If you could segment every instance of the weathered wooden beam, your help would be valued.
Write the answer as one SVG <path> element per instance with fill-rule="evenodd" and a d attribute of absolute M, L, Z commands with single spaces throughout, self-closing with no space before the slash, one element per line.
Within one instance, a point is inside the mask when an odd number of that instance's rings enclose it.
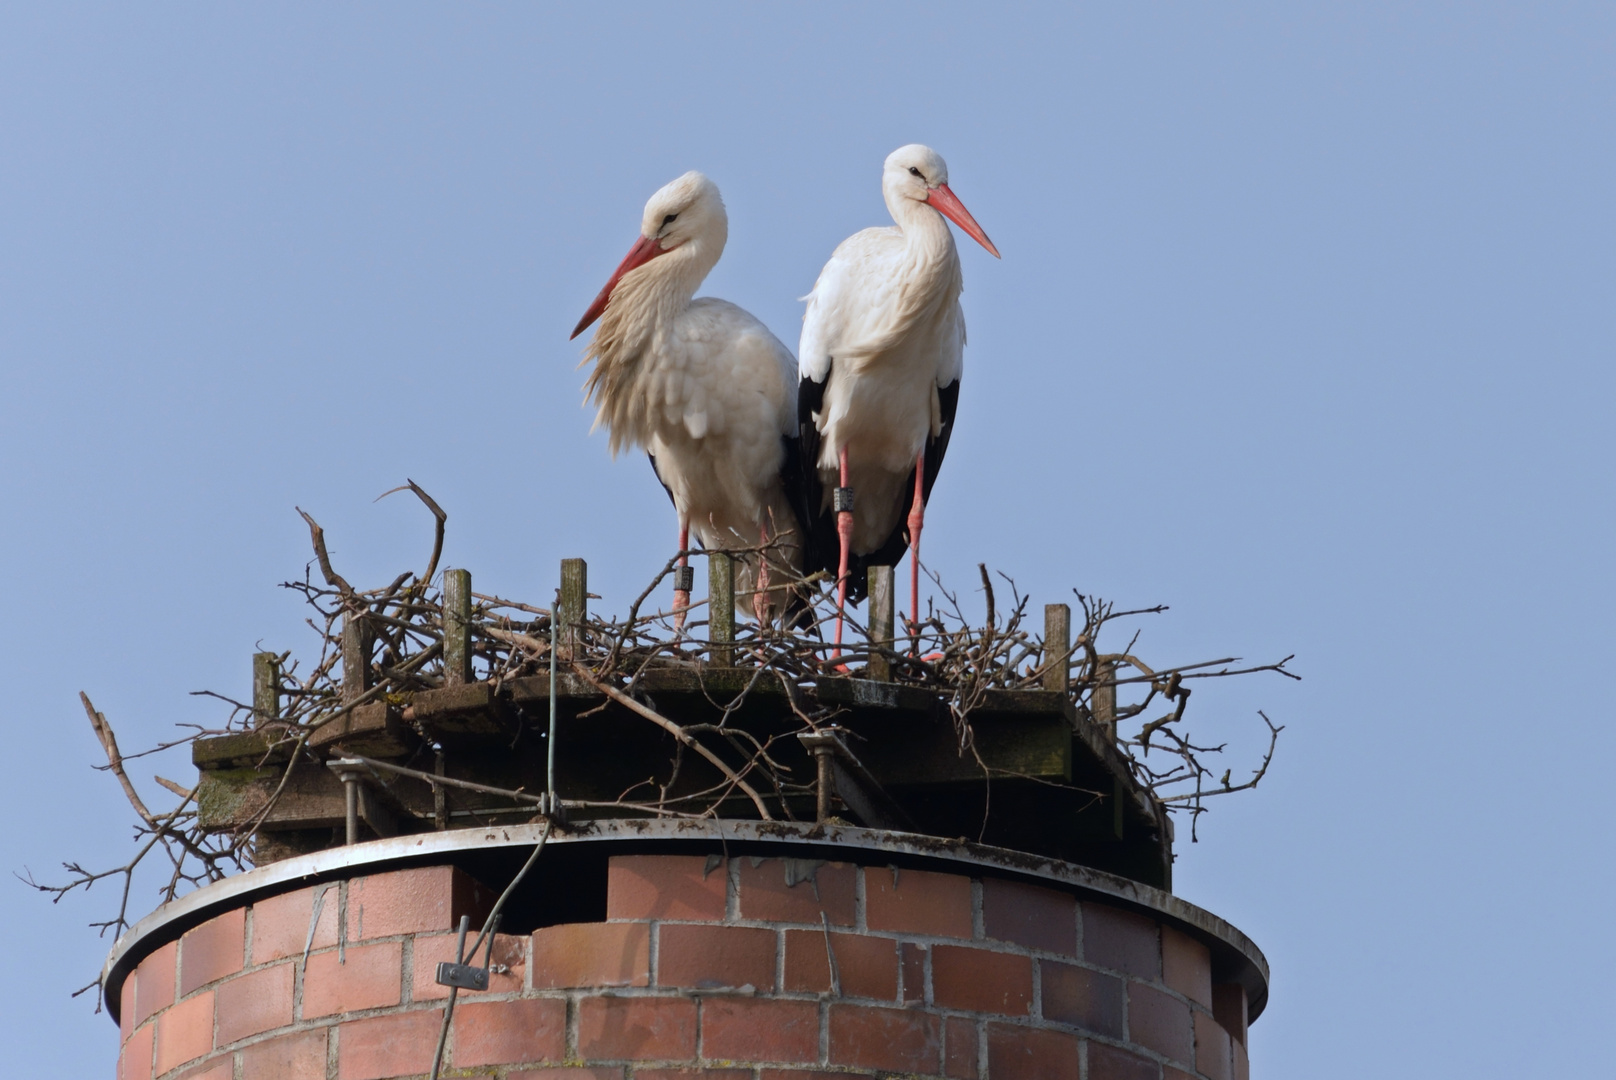
<path fill-rule="evenodd" d="M 372 625 L 365 615 L 348 612 L 344 617 L 341 640 L 343 675 L 342 700 L 345 704 L 354 701 L 372 686 L 371 664 L 374 638 Z"/>
<path fill-rule="evenodd" d="M 728 667 L 733 665 L 734 652 L 732 646 L 735 636 L 735 610 L 734 561 L 728 553 L 711 549 L 708 553 L 709 575 L 709 638 L 712 643 L 710 650 L 710 663 L 716 666 Z"/>
<path fill-rule="evenodd" d="M 1046 690 L 1063 694 L 1067 692 L 1070 677 L 1071 635 L 1071 608 L 1063 603 L 1045 605 L 1044 662 L 1043 685 Z"/>
<path fill-rule="evenodd" d="M 398 708 L 382 701 L 358 706 L 324 725 L 310 735 L 308 745 L 312 748 L 336 744 L 345 752 L 378 758 L 396 757 L 411 753 L 421 740 L 414 730 L 402 721 Z"/>
<path fill-rule="evenodd" d="M 1103 661 L 1096 665 L 1094 686 L 1090 693 L 1089 710 L 1094 720 L 1112 741 L 1116 736 L 1116 664 L 1110 661 Z"/>
<path fill-rule="evenodd" d="M 894 627 L 895 609 L 894 569 L 890 566 L 871 565 L 867 574 L 869 637 L 870 652 L 866 670 L 866 678 L 878 681 L 890 681 L 892 677 L 891 659 L 877 650 L 881 648 L 890 649 L 895 647 Z"/>
<path fill-rule="evenodd" d="M 279 718 L 280 710 L 280 664 L 278 655 L 271 652 L 256 652 L 253 656 L 253 722 L 255 727 L 260 727 Z"/>
<path fill-rule="evenodd" d="M 582 558 L 562 559 L 560 592 L 553 616 L 557 621 L 559 643 L 558 648 L 562 655 L 570 657 L 579 636 L 579 626 L 588 618 L 587 562 Z"/>
<path fill-rule="evenodd" d="M 443 652 L 445 683 L 454 686 L 470 683 L 472 679 L 471 614 L 472 602 L 470 572 L 464 569 L 450 569 L 445 571 L 442 597 L 444 638 Z"/>

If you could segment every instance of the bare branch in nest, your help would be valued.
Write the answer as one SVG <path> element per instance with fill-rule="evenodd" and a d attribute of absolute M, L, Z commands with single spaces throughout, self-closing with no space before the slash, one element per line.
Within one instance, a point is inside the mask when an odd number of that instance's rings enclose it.
<path fill-rule="evenodd" d="M 447 514 L 436 501 L 412 480 L 408 479 L 406 484 L 388 491 L 377 497 L 376 502 L 392 494 L 406 489 L 412 491 L 426 506 L 436 518 L 434 545 L 425 573 L 417 579 L 421 586 L 431 585 L 441 554 L 445 537 Z"/>
<path fill-rule="evenodd" d="M 306 512 L 299 507 L 297 511 L 309 526 L 313 546 L 324 578 L 328 585 L 339 590 L 344 598 L 353 598 L 354 591 L 347 581 L 332 568 L 326 546 L 322 527 Z"/>

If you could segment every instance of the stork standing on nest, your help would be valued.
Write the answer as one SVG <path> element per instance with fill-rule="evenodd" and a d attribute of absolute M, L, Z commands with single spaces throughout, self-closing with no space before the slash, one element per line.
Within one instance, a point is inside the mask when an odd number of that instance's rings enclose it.
<path fill-rule="evenodd" d="M 753 613 L 761 625 L 788 607 L 790 585 L 769 590 L 770 562 L 789 579 L 801 574 L 802 531 L 781 479 L 795 448 L 797 422 L 795 364 L 789 350 L 756 318 L 731 302 L 693 296 L 722 254 L 727 238 L 727 215 L 716 184 L 694 170 L 663 186 L 645 205 L 640 236 L 572 332 L 574 339 L 599 318 L 601 324 L 584 355 L 595 362 L 585 388 L 598 411 L 594 427 L 607 426 L 613 456 L 625 445 L 643 448 L 677 509 L 680 553 L 687 552 L 692 529 L 704 548 L 731 550 L 777 541 L 767 559 L 749 555 L 737 561 L 736 606 L 751 592 Z M 675 581 L 675 620 L 682 628 L 693 582 L 686 555 L 681 554 Z"/>
<path fill-rule="evenodd" d="M 881 189 L 896 227 L 863 229 L 837 247 L 808 297 L 800 346 L 799 425 L 804 480 L 802 513 L 814 542 L 808 568 L 837 571 L 837 647 L 850 584 L 854 601 L 862 598 L 867 565 L 896 565 L 908 545 L 912 550 L 911 625 L 919 631 L 919 546 L 926 505 L 952 432 L 963 364 L 965 325 L 960 303 L 962 277 L 958 252 L 946 217 L 998 258 L 999 252 L 948 185 L 947 163 L 934 150 L 914 143 L 894 151 L 885 161 Z"/>

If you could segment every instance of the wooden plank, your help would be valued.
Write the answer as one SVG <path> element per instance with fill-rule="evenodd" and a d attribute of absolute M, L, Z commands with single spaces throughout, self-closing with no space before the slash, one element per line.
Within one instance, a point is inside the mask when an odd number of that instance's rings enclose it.
<path fill-rule="evenodd" d="M 443 648 L 444 675 L 446 683 L 452 687 L 472 682 L 471 614 L 472 604 L 471 575 L 467 569 L 450 569 L 445 571 L 442 598 L 444 639 Z"/>
<path fill-rule="evenodd" d="M 1063 694 L 1067 692 L 1070 678 L 1071 634 L 1071 608 L 1065 603 L 1045 605 L 1044 664 L 1043 683 L 1046 690 Z"/>
<path fill-rule="evenodd" d="M 403 722 L 396 707 L 378 702 L 359 706 L 311 734 L 307 744 L 314 748 L 336 745 L 344 752 L 377 758 L 399 757 L 411 753 L 420 742 L 418 735 Z"/>
<path fill-rule="evenodd" d="M 871 565 L 867 572 L 868 607 L 870 653 L 866 669 L 866 678 L 876 681 L 891 681 L 892 674 L 891 658 L 876 652 L 878 648 L 894 649 L 895 595 L 893 567 Z"/>
<path fill-rule="evenodd" d="M 819 701 L 824 704 L 841 706 L 856 710 L 881 710 L 912 714 L 918 716 L 931 716 L 937 714 L 943 707 L 937 694 L 922 688 L 872 680 L 835 677 L 821 677 L 816 681 L 815 690 Z"/>
<path fill-rule="evenodd" d="M 370 622 L 362 613 L 347 612 L 344 617 L 341 638 L 342 666 L 342 702 L 347 703 L 355 700 L 372 687 L 371 666 L 374 636 Z"/>
<path fill-rule="evenodd" d="M 570 656 L 578 637 L 578 627 L 588 618 L 587 562 L 580 558 L 570 558 L 561 560 L 561 584 L 555 611 L 559 639 L 558 646 L 562 655 Z"/>
<path fill-rule="evenodd" d="M 260 727 L 279 718 L 280 710 L 280 666 L 278 654 L 261 650 L 253 655 L 253 726 Z"/>
<path fill-rule="evenodd" d="M 729 667 L 734 663 L 735 612 L 734 561 L 728 553 L 717 550 L 708 551 L 709 581 L 709 638 L 712 643 L 709 652 L 710 664 L 720 667 Z"/>
<path fill-rule="evenodd" d="M 880 738 L 877 728 L 853 722 L 848 726 L 866 738 L 855 743 L 860 759 L 881 784 L 888 787 L 982 784 L 985 765 L 994 780 L 1017 776 L 1069 783 L 1072 776 L 1072 738 L 1069 726 L 1056 717 L 995 720 L 982 717 L 973 721 L 975 752 L 968 748 L 962 751 L 952 724 L 905 725 L 891 732 L 896 737 Z"/>
<path fill-rule="evenodd" d="M 243 768 L 288 760 L 290 744 L 271 749 L 271 736 L 257 732 L 240 732 L 196 739 L 192 744 L 192 762 L 198 769 Z"/>

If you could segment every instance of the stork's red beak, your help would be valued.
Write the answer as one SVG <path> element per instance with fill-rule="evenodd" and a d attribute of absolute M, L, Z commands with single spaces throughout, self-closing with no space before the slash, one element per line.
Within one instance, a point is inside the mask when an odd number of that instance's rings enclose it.
<path fill-rule="evenodd" d="M 926 202 L 951 220 L 997 258 L 1001 257 L 997 249 L 977 222 L 945 183 L 928 189 Z"/>
<path fill-rule="evenodd" d="M 574 339 L 599 318 L 605 310 L 615 287 L 626 274 L 664 253 L 656 238 L 642 236 L 630 250 L 585 313 L 568 339 Z"/>

